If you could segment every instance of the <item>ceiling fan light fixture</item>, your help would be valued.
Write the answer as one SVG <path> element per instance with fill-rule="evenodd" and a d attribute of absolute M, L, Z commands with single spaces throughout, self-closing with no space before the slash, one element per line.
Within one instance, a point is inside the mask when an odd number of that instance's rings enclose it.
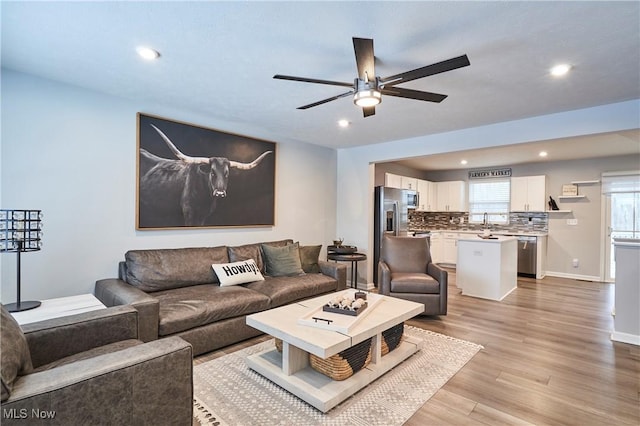
<path fill-rule="evenodd" d="M 354 104 L 361 107 L 370 107 L 375 106 L 381 103 L 381 94 L 378 90 L 372 89 L 368 89 L 364 90 L 361 90 L 355 93 L 354 98 Z"/>

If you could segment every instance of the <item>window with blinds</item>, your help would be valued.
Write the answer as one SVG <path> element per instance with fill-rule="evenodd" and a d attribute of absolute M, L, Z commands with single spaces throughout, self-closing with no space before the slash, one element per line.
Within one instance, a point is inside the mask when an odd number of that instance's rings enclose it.
<path fill-rule="evenodd" d="M 469 222 L 474 223 L 484 223 L 484 214 L 487 213 L 489 223 L 498 224 L 508 224 L 509 219 L 510 201 L 510 179 L 484 179 L 480 180 L 469 180 Z"/>

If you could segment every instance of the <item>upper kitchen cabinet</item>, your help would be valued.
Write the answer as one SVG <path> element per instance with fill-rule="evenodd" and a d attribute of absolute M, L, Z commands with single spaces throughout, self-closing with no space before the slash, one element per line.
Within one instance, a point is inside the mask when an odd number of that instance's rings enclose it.
<path fill-rule="evenodd" d="M 400 188 L 402 188 L 402 176 L 389 173 L 385 173 L 385 187 Z"/>
<path fill-rule="evenodd" d="M 398 175 L 390 173 L 385 173 L 385 186 L 394 188 L 407 189 L 417 191 L 417 185 L 418 179 L 410 177 Z"/>
<path fill-rule="evenodd" d="M 401 176 L 401 188 L 406 189 L 417 191 L 417 183 L 418 179 L 416 178 Z"/>
<path fill-rule="evenodd" d="M 467 210 L 465 196 L 466 194 L 464 181 L 446 181 L 444 182 L 437 182 L 435 183 L 437 190 L 437 211 L 441 211 L 462 212 Z"/>
<path fill-rule="evenodd" d="M 511 177 L 511 192 L 510 211 L 525 211 L 542 212 L 546 210 L 546 176 L 543 175 L 539 176 Z"/>
<path fill-rule="evenodd" d="M 435 211 L 437 207 L 437 202 L 436 185 L 434 182 L 418 179 L 417 181 L 418 203 L 416 207 L 416 211 Z"/>

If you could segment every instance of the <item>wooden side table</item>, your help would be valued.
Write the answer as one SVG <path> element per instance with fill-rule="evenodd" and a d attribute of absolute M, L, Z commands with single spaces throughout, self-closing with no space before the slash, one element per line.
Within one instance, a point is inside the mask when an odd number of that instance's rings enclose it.
<path fill-rule="evenodd" d="M 327 260 L 340 261 L 345 261 L 351 263 L 351 273 L 350 288 L 357 288 L 358 268 L 358 262 L 363 261 L 367 259 L 366 255 L 362 253 L 350 253 L 346 254 L 338 253 L 327 253 Z"/>
<path fill-rule="evenodd" d="M 26 324 L 49 319 L 62 317 L 85 312 L 107 308 L 92 294 L 84 294 L 80 295 L 43 300 L 39 307 L 26 311 L 10 313 L 20 325 Z"/>

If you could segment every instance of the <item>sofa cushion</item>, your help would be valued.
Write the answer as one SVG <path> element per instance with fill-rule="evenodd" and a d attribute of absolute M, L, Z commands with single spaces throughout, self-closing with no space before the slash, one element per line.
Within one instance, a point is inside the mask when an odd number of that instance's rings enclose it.
<path fill-rule="evenodd" d="M 264 243 L 262 246 L 265 264 L 265 271 L 267 275 L 275 277 L 282 276 L 295 276 L 304 274 L 300 259 L 298 242 L 297 243 L 279 247 L 271 246 Z"/>
<path fill-rule="evenodd" d="M 390 291 L 396 293 L 409 293 L 432 294 L 440 294 L 440 284 L 432 277 L 426 274 L 420 273 L 391 273 L 391 287 Z"/>
<path fill-rule="evenodd" d="M 256 243 L 257 244 L 250 244 L 238 246 L 231 246 L 227 247 L 228 255 L 230 262 L 237 262 L 252 259 L 255 261 L 261 273 L 264 273 L 264 262 L 262 257 L 262 253 L 260 248 L 260 244 Z"/>
<path fill-rule="evenodd" d="M 220 282 L 220 286 L 228 286 L 264 280 L 263 276 L 258 269 L 257 265 L 253 259 L 247 259 L 242 261 L 222 264 L 213 264 L 212 267 Z"/>
<path fill-rule="evenodd" d="M 138 250 L 129 251 L 125 254 L 126 268 L 126 282 L 146 292 L 152 292 L 209 283 L 215 283 L 219 282 L 211 267 L 212 264 L 225 263 L 229 262 L 226 246 L 219 247 Z"/>
<path fill-rule="evenodd" d="M 261 273 L 265 274 L 265 266 L 261 247 L 261 243 L 254 243 L 238 246 L 231 246 L 227 248 L 229 260 L 231 262 L 235 262 L 250 259 L 254 259 L 259 268 Z M 293 243 L 293 240 L 287 239 L 288 240 L 283 240 L 267 242 L 262 243 L 271 246 L 281 247 Z"/>
<path fill-rule="evenodd" d="M 305 273 L 319 273 L 321 272 L 318 261 L 322 245 L 313 245 L 311 246 L 299 246 L 299 251 L 302 268 Z"/>
<path fill-rule="evenodd" d="M 165 336 L 191 329 L 225 319 L 236 317 L 261 311 L 269 307 L 270 299 L 264 295 L 241 286 L 231 286 L 221 287 L 217 285 L 206 284 L 152 293 L 159 302 L 159 336 Z"/>
<path fill-rule="evenodd" d="M 306 274 L 301 276 L 289 277 L 273 277 L 267 276 L 264 281 L 256 282 L 244 285 L 248 289 L 253 290 L 267 296 L 270 300 L 270 308 L 288 304 L 298 300 L 312 297 L 331 292 L 336 291 L 337 287 L 337 281 L 331 277 L 321 274 Z"/>
<path fill-rule="evenodd" d="M 13 384 L 17 376 L 28 374 L 33 370 L 31 359 L 27 342 L 22 330 L 12 315 L 8 312 L 4 306 L 1 306 L 0 323 L 0 344 L 1 396 L 1 401 L 5 401 L 9 398 Z"/>

